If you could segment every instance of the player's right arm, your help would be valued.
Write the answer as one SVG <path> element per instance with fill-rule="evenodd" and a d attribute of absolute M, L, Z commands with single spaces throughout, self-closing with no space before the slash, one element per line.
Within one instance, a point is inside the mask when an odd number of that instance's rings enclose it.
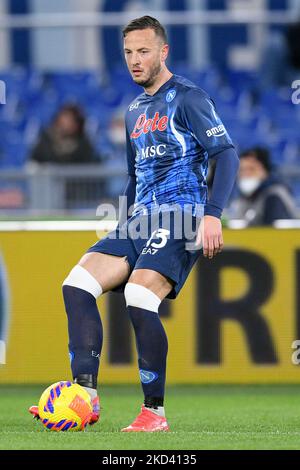
<path fill-rule="evenodd" d="M 131 142 L 129 133 L 126 126 L 126 153 L 127 159 L 128 179 L 124 193 L 119 212 L 119 225 L 121 225 L 129 218 L 128 212 L 129 208 L 135 203 L 136 189 L 135 163 L 135 155 L 133 147 Z"/>

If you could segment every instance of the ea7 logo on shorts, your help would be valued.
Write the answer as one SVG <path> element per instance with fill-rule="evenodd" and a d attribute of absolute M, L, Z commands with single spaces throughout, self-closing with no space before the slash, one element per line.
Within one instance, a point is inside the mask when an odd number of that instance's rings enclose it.
<path fill-rule="evenodd" d="M 132 104 L 129 106 L 129 111 L 133 111 L 133 110 L 138 108 L 139 106 L 139 102 L 136 102 Z"/>
<path fill-rule="evenodd" d="M 214 127 L 208 130 L 206 130 L 206 133 L 207 137 L 212 137 L 212 136 L 216 137 L 220 137 L 225 135 L 226 134 L 226 130 L 223 124 L 220 125 L 215 127 Z"/>
<path fill-rule="evenodd" d="M 153 255 L 157 253 L 158 249 L 162 248 L 166 245 L 170 231 L 166 229 L 161 228 L 156 230 L 155 230 L 152 234 L 145 247 L 142 251 L 142 254 L 149 254 Z M 157 238 L 161 240 L 158 244 L 152 240 Z"/>

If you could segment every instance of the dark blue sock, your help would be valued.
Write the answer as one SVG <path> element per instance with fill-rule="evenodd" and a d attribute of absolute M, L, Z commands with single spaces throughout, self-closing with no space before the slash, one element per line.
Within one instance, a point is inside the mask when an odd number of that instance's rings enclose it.
<path fill-rule="evenodd" d="M 96 384 L 99 366 L 99 361 L 102 347 L 103 335 L 102 323 L 94 296 L 84 290 L 66 285 L 63 285 L 63 294 L 68 321 L 69 343 L 69 349 L 71 361 L 71 367 L 74 380 L 80 376 L 92 376 L 92 384 L 83 383 L 81 384 L 96 388 Z"/>
<path fill-rule="evenodd" d="M 168 347 L 167 337 L 163 326 L 157 313 L 145 309 L 129 306 L 127 308 L 135 332 L 138 355 L 138 362 L 141 382 L 145 398 L 145 405 L 163 406 L 163 400 L 165 388 L 166 362 Z"/>

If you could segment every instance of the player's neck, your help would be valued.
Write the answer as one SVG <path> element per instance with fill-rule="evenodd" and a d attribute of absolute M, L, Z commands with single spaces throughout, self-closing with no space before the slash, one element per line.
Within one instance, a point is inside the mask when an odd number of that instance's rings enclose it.
<path fill-rule="evenodd" d="M 158 75 L 158 76 L 154 83 L 151 87 L 145 88 L 144 89 L 146 93 L 150 95 L 154 95 L 159 89 L 163 85 L 172 77 L 173 73 L 171 72 L 166 68 Z"/>

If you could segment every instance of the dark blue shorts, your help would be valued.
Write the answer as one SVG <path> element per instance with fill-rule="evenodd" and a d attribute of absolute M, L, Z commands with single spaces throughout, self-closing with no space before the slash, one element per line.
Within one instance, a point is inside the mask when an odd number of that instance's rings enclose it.
<path fill-rule="evenodd" d="M 172 281 L 173 288 L 167 297 L 172 299 L 176 297 L 184 284 L 194 264 L 202 251 L 194 246 L 195 236 L 200 219 L 182 211 L 172 212 L 167 211 L 154 214 L 133 216 L 124 224 L 93 245 L 87 252 L 96 252 L 118 256 L 126 256 L 131 270 L 138 269 L 150 269 L 158 272 Z M 123 290 L 125 284 L 114 290 Z"/>

